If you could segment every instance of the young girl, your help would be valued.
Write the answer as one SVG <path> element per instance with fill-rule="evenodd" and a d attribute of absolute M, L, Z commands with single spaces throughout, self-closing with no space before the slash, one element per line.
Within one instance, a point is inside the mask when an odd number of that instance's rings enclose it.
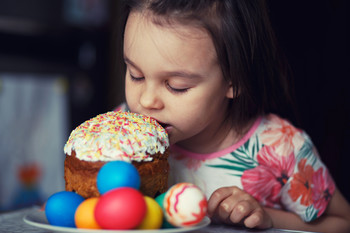
<path fill-rule="evenodd" d="M 159 121 L 167 131 L 172 145 L 169 159 L 171 176 L 170 184 L 181 182 L 191 182 L 201 187 L 208 197 L 208 214 L 215 223 L 238 224 L 251 228 L 281 228 L 328 232 L 350 232 L 350 207 L 337 188 L 307 134 L 274 113 L 287 105 L 282 101 L 288 90 L 286 70 L 278 54 L 265 6 L 263 0 L 128 0 L 123 3 L 123 55 L 126 66 L 125 87 L 127 106 L 130 111 L 148 115 Z"/>

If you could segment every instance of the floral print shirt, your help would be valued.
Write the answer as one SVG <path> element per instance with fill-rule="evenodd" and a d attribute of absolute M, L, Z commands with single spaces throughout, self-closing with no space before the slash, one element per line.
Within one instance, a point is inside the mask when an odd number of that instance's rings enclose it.
<path fill-rule="evenodd" d="M 287 121 L 273 114 L 270 114 L 257 120 L 250 130 L 239 142 L 224 150 L 210 154 L 198 154 L 183 150 L 175 145 L 171 147 L 171 154 L 169 158 L 170 170 L 169 185 L 181 182 L 190 182 L 196 184 L 204 191 L 208 198 L 216 189 L 226 186 L 237 186 L 250 194 L 264 206 L 291 211 L 297 214 L 306 222 L 314 220 L 324 212 L 335 190 L 335 185 L 327 169 L 320 159 L 317 151 L 306 133 L 296 128 Z"/>

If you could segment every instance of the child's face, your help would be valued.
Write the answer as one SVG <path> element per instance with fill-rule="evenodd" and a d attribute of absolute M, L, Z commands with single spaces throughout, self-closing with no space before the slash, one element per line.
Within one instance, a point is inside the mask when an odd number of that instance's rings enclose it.
<path fill-rule="evenodd" d="M 125 30 L 124 45 L 124 55 L 127 68 L 125 87 L 127 103 L 131 111 L 151 116 L 163 124 L 168 132 L 171 145 L 177 143 L 188 149 L 192 149 L 197 145 L 213 141 L 212 136 L 219 130 L 224 119 L 228 103 L 228 97 L 232 96 L 232 89 L 222 76 L 222 72 L 218 63 L 214 46 L 210 37 L 205 31 L 188 25 L 173 24 L 169 27 L 153 24 L 150 18 L 134 11 L 129 16 Z"/>

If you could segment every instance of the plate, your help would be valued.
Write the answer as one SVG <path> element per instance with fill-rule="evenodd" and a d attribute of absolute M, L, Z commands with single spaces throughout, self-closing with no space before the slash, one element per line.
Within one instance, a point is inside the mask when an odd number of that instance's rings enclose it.
<path fill-rule="evenodd" d="M 205 227 L 210 224 L 210 218 L 206 217 L 197 225 L 192 227 L 180 228 L 161 229 L 153 230 L 102 230 L 84 229 L 78 228 L 62 227 L 50 225 L 48 222 L 44 211 L 37 211 L 24 216 L 23 221 L 28 224 L 36 227 L 48 230 L 55 232 L 76 233 L 173 233 L 188 232 L 200 229 Z"/>

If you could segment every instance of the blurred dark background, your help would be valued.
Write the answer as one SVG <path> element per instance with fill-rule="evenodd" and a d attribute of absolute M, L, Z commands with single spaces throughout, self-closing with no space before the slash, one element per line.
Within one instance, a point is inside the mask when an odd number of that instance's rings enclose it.
<path fill-rule="evenodd" d="M 114 92 L 121 88 L 113 86 L 115 78 L 114 43 L 112 39 L 117 18 L 119 1 L 109 0 L 54 0 L 50 1 L 40 0 L 1 0 L 0 5 L 0 72 L 8 71 L 12 72 L 53 73 L 59 73 L 65 75 L 69 82 L 70 110 L 72 127 L 99 113 L 109 110 L 123 97 Z"/>
<path fill-rule="evenodd" d="M 96 115 L 110 110 L 124 99 L 123 88 L 116 58 L 115 30 L 117 26 L 119 7 L 119 0 L 0 0 L 0 73 L 30 74 L 59 74 L 64 76 L 67 84 L 68 132 L 84 121 Z M 292 0 L 268 0 L 272 22 L 281 46 L 290 63 L 295 81 L 295 88 L 298 120 L 293 123 L 306 130 L 316 145 L 323 160 L 329 168 L 341 191 L 350 200 L 349 174 L 346 170 L 350 163 L 347 147 L 350 137 L 349 117 L 350 100 L 348 88 L 349 70 L 349 58 L 346 15 L 348 11 L 348 0 L 312 0 L 308 1 Z"/>

